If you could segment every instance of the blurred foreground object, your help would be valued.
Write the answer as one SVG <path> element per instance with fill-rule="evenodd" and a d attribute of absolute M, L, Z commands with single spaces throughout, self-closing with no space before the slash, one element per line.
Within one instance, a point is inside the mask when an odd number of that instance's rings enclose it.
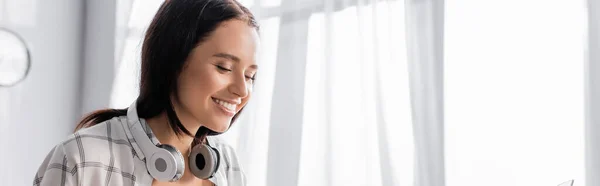
<path fill-rule="evenodd" d="M 0 28 L 0 87 L 7 87 L 12 86 L 18 83 L 24 79 L 27 75 L 31 64 L 29 51 L 23 39 L 13 32 L 4 28 Z"/>

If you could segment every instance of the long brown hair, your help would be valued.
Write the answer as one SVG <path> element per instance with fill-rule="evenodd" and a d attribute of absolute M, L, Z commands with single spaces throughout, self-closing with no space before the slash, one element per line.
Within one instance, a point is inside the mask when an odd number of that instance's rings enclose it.
<path fill-rule="evenodd" d="M 245 7 L 235 0 L 171 0 L 163 2 L 147 29 L 142 48 L 141 62 L 140 94 L 137 100 L 137 111 L 140 118 L 151 118 L 161 113 L 166 112 L 170 127 L 178 135 L 184 134 L 193 136 L 181 123 L 174 112 L 171 95 L 174 95 L 177 100 L 177 79 L 190 52 L 210 35 L 222 22 L 232 19 L 238 19 L 246 21 L 258 31 L 259 27 L 252 13 Z M 127 115 L 127 108 L 124 109 L 108 109 L 95 111 L 84 117 L 76 127 L 75 131 L 92 126 L 115 117 Z M 196 133 L 195 137 L 202 140 L 208 135 L 217 135 L 218 133 L 202 126 Z M 233 116 L 231 123 L 235 122 L 241 111 Z"/>

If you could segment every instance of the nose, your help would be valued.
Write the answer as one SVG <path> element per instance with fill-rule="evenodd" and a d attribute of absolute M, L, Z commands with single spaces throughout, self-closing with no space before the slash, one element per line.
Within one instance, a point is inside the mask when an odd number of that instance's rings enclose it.
<path fill-rule="evenodd" d="M 248 96 L 249 92 L 249 86 L 246 80 L 245 74 L 244 76 L 242 73 L 241 77 L 237 76 L 236 76 L 230 85 L 228 89 L 231 93 L 242 98 L 244 98 Z"/>

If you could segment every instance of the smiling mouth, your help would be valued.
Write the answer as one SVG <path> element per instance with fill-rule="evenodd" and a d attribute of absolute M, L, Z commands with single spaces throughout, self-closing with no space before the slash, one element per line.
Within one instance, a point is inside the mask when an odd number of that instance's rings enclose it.
<path fill-rule="evenodd" d="M 233 104 L 219 99 L 213 98 L 212 99 L 213 101 L 221 106 L 225 109 L 227 109 L 225 110 L 232 113 L 236 113 L 235 112 L 237 105 L 238 104 Z"/>

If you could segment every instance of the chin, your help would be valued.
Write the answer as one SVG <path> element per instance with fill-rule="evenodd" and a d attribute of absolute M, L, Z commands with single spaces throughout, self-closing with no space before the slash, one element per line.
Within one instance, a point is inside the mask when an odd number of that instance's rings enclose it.
<path fill-rule="evenodd" d="M 215 125 L 208 126 L 204 126 L 211 130 L 215 132 L 221 133 L 226 132 L 230 125 L 230 121 L 229 119 L 226 123 L 224 122 L 215 122 Z"/>

